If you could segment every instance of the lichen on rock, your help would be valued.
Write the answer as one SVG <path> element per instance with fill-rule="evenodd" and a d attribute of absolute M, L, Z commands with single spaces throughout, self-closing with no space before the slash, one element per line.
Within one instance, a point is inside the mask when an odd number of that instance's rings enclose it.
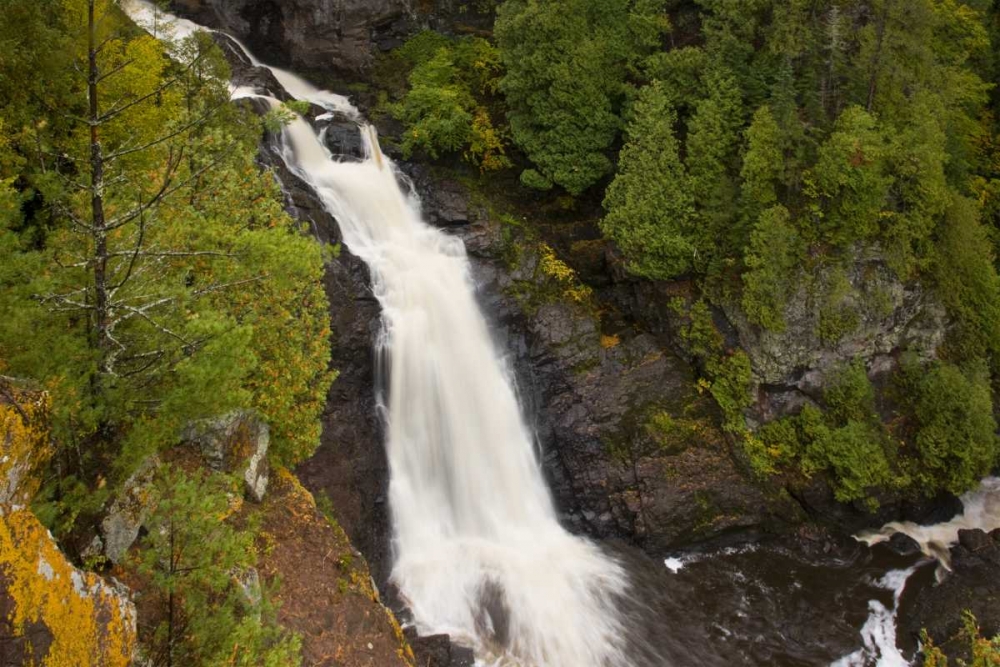
<path fill-rule="evenodd" d="M 52 537 L 29 510 L 9 504 L 0 506 L 0 637 L 0 663 L 32 665 L 44 667 L 124 667 L 131 664 L 136 643 L 135 609 L 131 601 L 118 587 L 96 575 L 75 569 L 59 550 Z"/>
<path fill-rule="evenodd" d="M 48 415 L 50 407 L 50 396 L 45 392 L 35 391 L 18 387 L 16 383 L 0 378 L 0 504 L 5 503 L 23 505 L 28 503 L 38 490 L 40 482 L 39 470 L 50 460 L 53 451 L 48 436 Z"/>

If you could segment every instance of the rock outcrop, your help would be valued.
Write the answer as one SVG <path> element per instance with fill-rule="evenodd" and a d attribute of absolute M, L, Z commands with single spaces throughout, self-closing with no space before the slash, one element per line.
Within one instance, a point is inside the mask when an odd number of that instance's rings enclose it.
<path fill-rule="evenodd" d="M 413 30 L 409 0 L 240 0 L 174 0 L 172 7 L 176 11 L 206 25 L 224 30 L 244 40 L 257 57 L 270 64 L 288 66 L 301 70 L 329 73 L 348 78 L 357 78 L 370 68 L 380 45 L 387 48 L 399 44 L 402 37 Z"/>
<path fill-rule="evenodd" d="M 135 609 L 124 589 L 92 573 L 87 573 L 73 567 L 60 551 L 51 536 L 28 509 L 0 504 L 0 665 L 22 665 L 92 667 L 125 667 L 132 663 L 136 640 Z"/>
<path fill-rule="evenodd" d="M 856 258 L 846 269 L 826 267 L 813 275 L 789 277 L 798 287 L 788 298 L 784 314 L 785 328 L 782 332 L 769 331 L 750 323 L 737 304 L 714 311 L 714 321 L 730 348 L 743 349 L 751 360 L 757 400 L 747 413 L 751 427 L 799 411 L 804 405 L 819 400 L 831 374 L 856 359 L 862 359 L 873 380 L 896 369 L 898 353 L 903 349 L 928 359 L 933 358 L 948 329 L 945 310 L 920 283 L 899 281 L 876 248 L 855 249 Z M 651 330 L 660 332 L 681 353 L 676 327 L 677 318 L 669 305 L 672 299 L 687 291 L 684 284 L 645 281 L 619 275 L 615 290 L 618 303 Z"/>
<path fill-rule="evenodd" d="M 962 636 L 962 615 L 967 609 L 975 616 L 984 637 L 991 638 L 1000 634 L 1000 529 L 988 533 L 977 529 L 959 531 L 959 543 L 951 549 L 951 571 L 941 583 L 920 588 L 902 619 L 902 629 L 917 639 L 924 628 L 937 645 L 948 654 L 968 658 L 968 639 Z"/>
<path fill-rule="evenodd" d="M 110 503 L 100 524 L 100 535 L 90 548 L 92 554 L 102 553 L 113 564 L 121 563 L 139 535 L 140 530 L 151 509 L 152 483 L 160 462 L 159 457 L 153 456 L 145 461 L 125 482 Z"/>
<path fill-rule="evenodd" d="M 48 414 L 50 406 L 50 399 L 47 393 L 26 388 L 22 382 L 0 377 L 0 504 L 26 505 L 38 490 L 41 478 L 40 471 L 52 456 L 52 448 L 48 439 Z"/>
<path fill-rule="evenodd" d="M 218 418 L 201 420 L 190 425 L 182 436 L 185 442 L 198 448 L 210 468 L 214 470 L 238 475 L 244 481 L 245 495 L 256 502 L 261 502 L 267 490 L 270 470 L 267 455 L 270 439 L 268 424 L 249 411 L 238 410 Z"/>
<path fill-rule="evenodd" d="M 20 384 L 2 380 L 0 387 L 0 665 L 32 665 L 58 667 L 124 667 L 132 663 L 136 640 L 135 611 L 127 590 L 115 582 L 75 568 L 59 549 L 51 535 L 27 507 L 40 486 L 40 472 L 53 451 L 49 442 L 48 396 L 44 393 L 23 388 Z"/>

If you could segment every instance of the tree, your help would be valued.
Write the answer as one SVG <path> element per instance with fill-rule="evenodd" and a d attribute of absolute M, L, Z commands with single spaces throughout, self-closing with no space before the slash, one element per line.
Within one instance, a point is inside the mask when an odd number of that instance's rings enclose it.
<path fill-rule="evenodd" d="M 0 179 L 0 203 L 6 202 L 0 238 L 0 349 L 14 374 L 41 379 L 54 395 L 54 429 L 62 446 L 48 495 L 60 531 L 72 526 L 79 512 L 97 509 L 106 496 L 148 453 L 175 441 L 184 423 L 240 407 L 260 410 L 274 426 L 276 458 L 294 464 L 315 449 L 323 400 L 330 381 L 327 304 L 321 285 L 323 252 L 282 209 L 280 189 L 254 161 L 262 123 L 229 102 L 227 67 L 208 36 L 197 35 L 170 49 L 176 61 L 168 58 L 159 42 L 134 30 L 111 0 L 67 0 L 61 55 L 76 66 L 57 122 L 36 124 L 33 142 L 11 141 L 15 180 Z M 45 161 L 24 159 L 34 145 Z M 278 333 L 295 321 L 292 335 Z"/>
<path fill-rule="evenodd" d="M 754 114 L 751 124 L 745 133 L 747 145 L 740 174 L 742 181 L 742 196 L 745 208 L 752 212 L 757 212 L 776 203 L 778 198 L 776 188 L 781 181 L 784 158 L 781 148 L 781 131 L 773 116 L 769 107 L 765 105 L 759 108 Z"/>
<path fill-rule="evenodd" d="M 846 109 L 837 120 L 833 132 L 819 149 L 817 161 L 807 178 L 807 192 L 816 204 L 813 208 L 819 239 L 843 247 L 857 240 L 870 240 L 877 235 L 891 181 L 885 162 L 886 144 L 873 116 L 857 105 Z"/>
<path fill-rule="evenodd" d="M 465 38 L 456 42 L 432 40 L 422 34 L 410 41 L 417 42 L 408 49 L 404 46 L 403 58 L 411 57 L 417 62 L 409 77 L 410 89 L 399 103 L 392 106 L 392 114 L 405 123 L 402 146 L 404 156 L 410 156 L 415 149 L 422 149 L 435 159 L 442 153 L 452 153 L 464 150 L 466 159 L 485 171 L 510 167 L 503 136 L 494 126 L 486 104 L 496 92 L 500 73 L 499 53 L 489 42 L 480 38 Z M 421 53 L 427 43 L 439 43 L 431 54 Z"/>
<path fill-rule="evenodd" d="M 673 278 L 692 269 L 696 253 L 694 219 L 695 208 L 688 176 L 678 156 L 679 148 L 673 130 L 676 114 L 663 86 L 654 82 L 641 91 L 635 104 L 633 122 L 629 125 L 627 142 L 621 153 L 618 173 L 608 189 L 604 204 L 607 213 L 600 224 L 603 232 L 616 243 L 625 256 L 629 270 L 635 274 L 657 279 Z"/>
<path fill-rule="evenodd" d="M 708 94 L 696 104 L 687 128 L 685 165 L 690 176 L 689 186 L 699 206 L 700 218 L 699 250 L 709 258 L 726 255 L 729 250 L 742 248 L 741 230 L 735 228 L 737 186 L 734 180 L 735 160 L 740 135 L 742 108 L 741 94 L 733 76 L 726 70 L 711 69 L 705 77 Z"/>
<path fill-rule="evenodd" d="M 968 364 L 965 372 L 953 365 L 937 362 L 927 367 L 912 362 L 904 371 L 902 393 L 912 416 L 916 459 L 913 463 L 913 475 L 928 496 L 941 489 L 957 495 L 974 487 L 983 476 L 988 475 L 1000 456 L 1000 443 L 996 435 L 997 425 L 994 417 L 987 370 L 984 364 Z"/>
<path fill-rule="evenodd" d="M 165 470 L 157 481 L 154 512 L 146 524 L 149 532 L 143 540 L 138 571 L 150 582 L 146 594 L 153 598 L 159 620 L 154 626 L 140 628 L 140 636 L 154 667 L 201 667 L 229 665 L 245 667 L 283 667 L 300 664 L 299 638 L 284 631 L 276 624 L 262 591 L 246 589 L 239 579 L 250 571 L 256 563 L 252 531 L 235 529 L 225 520 L 232 512 L 230 501 L 236 484 L 220 475 L 207 476 L 200 472 L 190 476 L 178 470 Z"/>
<path fill-rule="evenodd" d="M 580 194 L 613 169 L 607 153 L 621 130 L 620 110 L 626 94 L 626 78 L 631 67 L 654 46 L 664 25 L 661 2 L 620 0 L 560 0 L 554 3 L 537 0 L 508 0 L 498 11 L 495 32 L 506 72 L 500 84 L 508 105 L 508 116 L 514 140 L 527 153 L 538 172 L 526 172 L 525 181 L 540 188 L 551 181 L 573 194 Z"/>
<path fill-rule="evenodd" d="M 801 253 L 801 244 L 797 230 L 790 222 L 789 212 L 779 204 L 764 211 L 755 223 L 744 260 L 747 269 L 743 276 L 744 289 L 741 304 L 750 321 L 772 331 L 781 332 L 785 327 L 784 313 L 788 298 L 793 292 L 795 284 L 794 277 L 799 269 Z"/>

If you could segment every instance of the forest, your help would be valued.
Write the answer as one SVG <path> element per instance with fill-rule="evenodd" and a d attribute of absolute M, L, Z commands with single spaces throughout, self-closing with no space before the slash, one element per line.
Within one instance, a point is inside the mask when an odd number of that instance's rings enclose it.
<path fill-rule="evenodd" d="M 683 286 L 668 306 L 677 322 L 676 341 L 697 374 L 697 391 L 713 398 L 722 430 L 759 485 L 823 476 L 838 501 L 875 511 L 886 498 L 966 493 L 1000 465 L 996 395 L 1000 385 L 1000 8 L 990 0 L 480 0 L 461 4 L 463 13 L 490 17 L 490 30 L 417 30 L 395 48 L 379 53 L 371 69 L 372 117 L 401 127 L 396 147 L 403 159 L 456 171 L 488 197 L 499 182 L 519 210 L 546 210 L 589 222 L 605 245 L 607 262 L 630 281 Z M 127 568 L 145 591 L 138 638 L 154 665 L 299 665 L 302 639 L 278 624 L 270 587 L 250 598 L 232 580 L 262 555 L 261 517 L 233 507 L 240 476 L 193 466 L 175 448 L 190 426 L 233 414 L 254 414 L 270 431 L 269 465 L 285 472 L 310 459 L 319 445 L 324 404 L 338 374 L 331 356 L 331 303 L 323 287 L 324 266 L 341 252 L 288 213 L 280 182 L 259 157 L 261 141 L 310 107 L 293 103 L 263 116 L 230 99 L 230 65 L 207 32 L 170 44 L 136 27 L 115 0 L 5 0 L 0 16 L 0 402 L 26 439 L 37 438 L 21 395 L 44 392 L 47 454 L 29 508 L 83 569 L 106 573 L 119 564 L 86 547 L 107 508 L 133 480 L 151 470 L 154 504 Z M 808 402 L 770 420 L 753 412 L 769 371 L 719 321 L 756 340 L 788 341 L 831 351 L 865 327 L 894 317 L 902 293 L 941 310 L 934 352 L 899 345 L 891 372 L 876 376 L 859 358 L 839 363 Z M 559 272 L 572 276 L 573 258 L 546 257 Z M 0 533 L 0 554 L 15 538 Z"/>
<path fill-rule="evenodd" d="M 765 477 L 779 471 L 829 472 L 840 500 L 873 502 L 871 489 L 962 493 L 997 464 L 998 448 L 992 398 L 1000 368 L 1000 285 L 995 264 L 1000 228 L 999 12 L 992 2 L 920 0 L 692 2 L 643 0 L 574 0 L 556 3 L 511 0 L 497 5 L 494 40 L 420 33 L 391 55 L 384 110 L 404 123 L 403 154 L 458 155 L 483 173 L 517 172 L 523 198 L 547 201 L 569 198 L 580 216 L 594 216 L 624 269 L 641 280 L 692 282 L 696 297 L 676 303 L 677 314 L 689 321 L 681 336 L 755 470 Z M 743 413 L 753 402 L 753 367 L 742 350 L 726 346 L 711 319 L 712 308 L 766 335 L 785 335 L 788 311 L 806 302 L 819 313 L 813 336 L 821 348 L 833 348 L 866 321 L 893 310 L 882 274 L 929 295 L 947 309 L 948 332 L 934 359 L 905 354 L 899 372 L 876 391 L 858 364 L 846 363 L 827 380 L 822 400 L 798 413 L 750 430 Z"/>

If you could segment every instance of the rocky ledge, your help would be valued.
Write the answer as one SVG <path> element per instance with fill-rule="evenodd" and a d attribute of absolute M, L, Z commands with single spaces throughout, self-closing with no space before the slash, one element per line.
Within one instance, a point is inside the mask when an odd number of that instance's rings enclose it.
<path fill-rule="evenodd" d="M 959 530 L 959 543 L 950 550 L 951 570 L 941 582 L 920 588 L 911 602 L 911 609 L 904 617 L 902 630 L 917 639 L 923 629 L 947 655 L 968 659 L 969 639 L 963 635 L 963 612 L 970 611 L 975 617 L 985 638 L 1000 635 L 1000 529 L 996 529 L 988 534 L 982 530 Z"/>

